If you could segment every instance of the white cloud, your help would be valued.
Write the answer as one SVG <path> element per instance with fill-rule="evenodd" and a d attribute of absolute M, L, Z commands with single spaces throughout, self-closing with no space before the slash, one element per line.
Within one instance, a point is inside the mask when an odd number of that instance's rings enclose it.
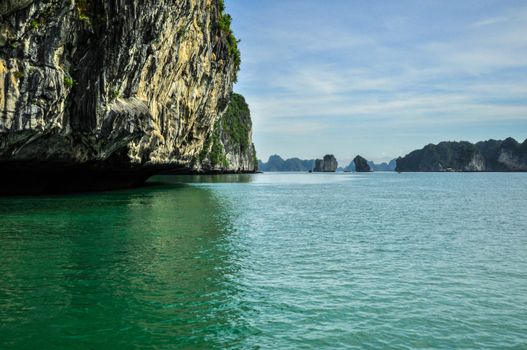
<path fill-rule="evenodd" d="M 410 11 L 372 19 L 371 28 L 336 19 L 330 23 L 316 14 L 311 17 L 291 17 L 288 21 L 253 26 L 248 40 L 242 41 L 243 63 L 239 87 L 249 101 L 255 125 L 255 133 L 302 136 L 309 140 L 322 133 L 329 138 L 359 130 L 366 137 L 382 131 L 389 138 L 393 130 L 408 128 L 428 130 L 433 128 L 502 123 L 523 123 L 527 132 L 527 15 L 527 7 L 513 9 L 504 6 L 502 11 L 468 21 L 459 18 L 451 24 L 448 17 L 443 24 L 430 15 L 430 26 L 426 26 Z"/>
<path fill-rule="evenodd" d="M 486 26 L 493 25 L 505 22 L 511 19 L 509 18 L 511 17 L 495 17 L 493 18 L 489 18 L 481 20 L 476 22 L 471 25 L 473 27 L 481 27 Z"/>

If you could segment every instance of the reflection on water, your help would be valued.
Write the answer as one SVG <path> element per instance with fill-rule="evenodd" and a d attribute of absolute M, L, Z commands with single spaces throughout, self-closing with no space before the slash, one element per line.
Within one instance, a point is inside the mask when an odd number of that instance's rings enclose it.
<path fill-rule="evenodd" d="M 255 174 L 219 174 L 217 175 L 158 175 L 151 178 L 148 182 L 152 184 L 166 183 L 170 184 L 191 183 L 249 183 L 254 181 Z"/>
<path fill-rule="evenodd" d="M 223 348 L 239 338 L 239 333 L 250 333 L 248 326 L 239 316 L 238 288 L 235 277 L 238 268 L 236 252 L 232 251 L 229 239 L 229 208 L 222 204 L 206 189 L 186 186 L 164 185 L 139 190 L 79 196 L 0 199 L 0 348 L 66 349 L 79 348 L 124 348 L 132 343 L 137 346 L 160 347 L 173 345 L 209 348 Z"/>

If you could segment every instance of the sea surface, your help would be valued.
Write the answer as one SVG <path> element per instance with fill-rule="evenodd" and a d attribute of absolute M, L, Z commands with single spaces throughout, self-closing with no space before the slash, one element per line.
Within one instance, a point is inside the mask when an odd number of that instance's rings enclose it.
<path fill-rule="evenodd" d="M 479 173 L 410 173 L 334 174 L 274 173 L 257 175 L 156 177 L 145 187 L 133 190 L 62 196 L 0 198 L 0 349 L 364 349 L 527 349 L 527 174 Z"/>

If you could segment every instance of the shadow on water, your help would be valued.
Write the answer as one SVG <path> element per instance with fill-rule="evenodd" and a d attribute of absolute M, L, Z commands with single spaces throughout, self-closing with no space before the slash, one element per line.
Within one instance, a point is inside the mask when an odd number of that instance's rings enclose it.
<path fill-rule="evenodd" d="M 154 185 L 169 184 L 194 183 L 248 183 L 253 182 L 254 178 L 254 174 L 226 174 L 220 175 L 159 175 L 151 177 L 146 184 Z"/>
<path fill-rule="evenodd" d="M 236 281 L 238 253 L 230 246 L 230 209 L 218 201 L 209 189 L 154 182 L 140 189 L 98 194 L 0 199 L 0 348 L 94 349 L 143 347 L 154 348 L 222 348 L 234 346 L 252 331 L 240 314 L 239 287 Z"/>

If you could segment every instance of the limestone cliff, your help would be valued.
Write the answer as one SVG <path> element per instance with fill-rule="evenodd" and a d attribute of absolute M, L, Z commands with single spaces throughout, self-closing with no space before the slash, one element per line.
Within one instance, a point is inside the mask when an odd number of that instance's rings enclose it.
<path fill-rule="evenodd" d="M 358 172 L 371 172 L 372 170 L 367 160 L 359 155 L 357 155 L 354 159 L 353 161 L 355 165 L 355 171 Z"/>
<path fill-rule="evenodd" d="M 243 96 L 237 94 L 233 94 L 228 105 L 227 109 L 216 123 L 213 134 L 207 140 L 200 156 L 200 161 L 197 165 L 197 171 L 201 170 L 207 172 L 254 172 L 258 168 L 255 148 L 252 142 L 252 124 L 249 107 Z"/>
<path fill-rule="evenodd" d="M 313 172 L 335 172 L 338 166 L 338 163 L 334 155 L 326 155 L 321 159 L 316 159 L 315 162 L 315 166 L 313 170 Z"/>
<path fill-rule="evenodd" d="M 223 2 L 219 0 L 33 0 L 2 0 L 0 30 L 0 164 L 4 181 L 15 181 L 22 173 L 39 172 L 45 179 L 63 171 L 73 173 L 64 179 L 95 172 L 90 181 L 115 177 L 114 186 L 120 177 L 131 183 L 140 182 L 160 169 L 194 169 L 196 162 L 229 100 L 240 61 L 236 40 L 230 30 L 230 16 L 223 13 Z M 30 175 L 24 181 L 33 181 Z M 57 183 L 51 186 L 67 186 Z"/>
<path fill-rule="evenodd" d="M 456 171 L 461 172 L 488 171 L 527 171 L 527 139 L 521 145 L 511 137 L 503 141 L 491 140 L 479 142 L 474 144 L 465 141 L 459 142 L 442 142 L 437 145 L 430 144 L 419 150 L 414 151 L 402 158 L 397 159 L 397 171 L 432 172 Z"/>

